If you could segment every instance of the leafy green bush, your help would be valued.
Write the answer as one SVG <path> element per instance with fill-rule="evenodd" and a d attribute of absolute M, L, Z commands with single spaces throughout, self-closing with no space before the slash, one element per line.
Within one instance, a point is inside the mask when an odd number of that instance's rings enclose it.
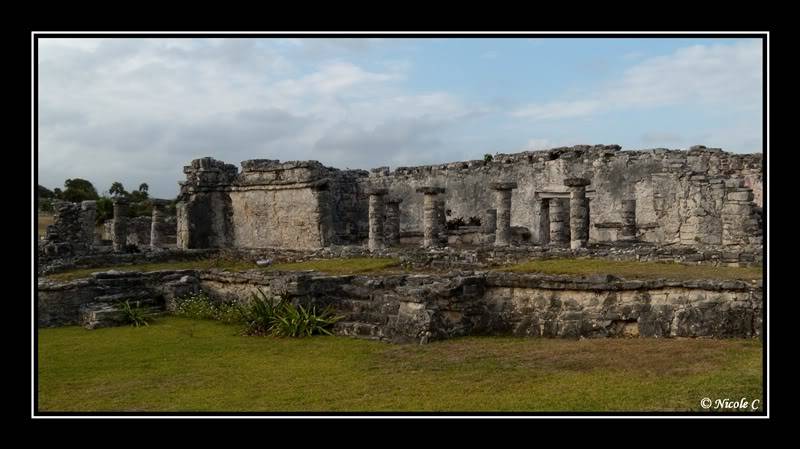
<path fill-rule="evenodd" d="M 487 163 L 492 161 L 493 160 L 493 156 L 491 154 L 487 153 L 484 156 L 484 161 L 487 162 Z"/>
<path fill-rule="evenodd" d="M 120 307 L 126 322 L 137 327 L 143 326 L 147 326 L 150 319 L 146 311 L 137 303 L 133 307 L 127 299 L 125 302 L 121 302 Z"/>
<path fill-rule="evenodd" d="M 279 314 L 279 310 L 283 308 L 285 301 L 281 298 L 275 298 L 267 296 L 264 292 L 258 289 L 258 294 L 253 294 L 251 300 L 246 309 L 245 314 L 246 333 L 250 335 L 263 335 L 270 334 Z"/>

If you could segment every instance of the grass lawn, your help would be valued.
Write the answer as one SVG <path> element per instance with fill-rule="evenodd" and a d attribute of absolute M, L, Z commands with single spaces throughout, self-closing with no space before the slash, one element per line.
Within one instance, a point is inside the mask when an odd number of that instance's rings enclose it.
<path fill-rule="evenodd" d="M 53 224 L 53 213 L 47 213 L 39 212 L 37 215 L 37 239 L 40 240 L 43 238 L 46 233 L 47 226 Z"/>
<path fill-rule="evenodd" d="M 753 280 L 762 278 L 762 267 L 718 267 L 707 265 L 695 265 L 675 263 L 648 262 L 642 261 L 616 261 L 601 259 L 549 259 L 545 260 L 535 260 L 499 268 L 499 270 L 526 273 L 571 274 L 575 275 L 598 274 L 609 274 L 629 278 L 664 278 L 687 279 L 730 279 Z"/>
<path fill-rule="evenodd" d="M 362 273 L 378 271 L 399 265 L 399 261 L 395 259 L 383 258 L 368 258 L 347 258 L 320 260 L 292 263 L 280 263 L 265 267 L 260 267 L 252 262 L 238 260 L 216 259 L 204 259 L 192 261 L 185 261 L 124 265 L 70 270 L 60 273 L 48 275 L 48 279 L 67 281 L 87 277 L 92 273 L 111 270 L 124 271 L 147 271 L 193 269 L 209 269 L 214 268 L 232 271 L 240 271 L 256 269 L 267 271 L 295 271 L 314 270 L 334 275 Z"/>
<path fill-rule="evenodd" d="M 123 327 L 89 331 L 76 326 L 38 330 L 39 411 L 625 411 L 673 411 L 700 410 L 701 398 L 761 399 L 761 340 L 610 339 L 574 340 L 479 337 L 462 338 L 422 345 L 397 345 L 340 337 L 317 337 L 298 339 L 241 336 L 237 326 L 167 316 L 145 328 Z"/>

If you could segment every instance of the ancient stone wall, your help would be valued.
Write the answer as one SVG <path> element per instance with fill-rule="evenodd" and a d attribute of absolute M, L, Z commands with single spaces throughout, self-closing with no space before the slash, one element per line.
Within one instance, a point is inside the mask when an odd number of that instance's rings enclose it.
<path fill-rule="evenodd" d="M 48 226 L 43 240 L 40 244 L 41 257 L 48 259 L 54 257 L 70 257 L 90 251 L 95 244 L 94 225 L 96 210 L 96 205 L 94 201 L 85 201 L 79 204 L 61 201 L 56 201 L 53 205 L 54 209 L 53 224 Z"/>
<path fill-rule="evenodd" d="M 438 186 L 446 188 L 445 201 L 454 218 L 474 216 L 496 207 L 490 183 L 503 180 L 517 181 L 518 185 L 512 196 L 511 224 L 530 228 L 533 242 L 540 242 L 540 198 L 553 194 L 569 195 L 563 181 L 568 178 L 588 178 L 591 183 L 587 188 L 590 212 L 590 242 L 617 240 L 617 233 L 607 230 L 620 228 L 625 218 L 624 201 L 636 199 L 635 213 L 639 240 L 659 243 L 722 244 L 722 213 L 726 200 L 726 190 L 732 187 L 753 190 L 753 208 L 762 208 L 762 154 L 739 155 L 702 147 L 694 147 L 689 151 L 658 149 L 642 151 L 621 151 L 617 145 L 601 145 L 551 149 L 553 150 L 496 155 L 492 162 L 477 160 L 419 167 L 399 167 L 392 171 L 374 171 L 365 183 L 379 184 L 389 189 L 389 194 L 404 200 L 401 206 L 401 230 L 420 230 L 422 226 L 422 195 L 415 193 L 415 188 L 423 186 Z M 740 208 L 743 220 L 751 213 Z"/>
<path fill-rule="evenodd" d="M 192 165 L 183 168 L 188 178 L 182 185 L 182 199 L 178 208 L 178 245 L 185 248 L 218 248 L 229 247 L 262 248 L 279 247 L 303 249 L 312 249 L 339 242 L 353 243 L 365 238 L 366 221 L 359 227 L 361 214 L 367 211 L 366 198 L 359 190 L 358 178 L 367 176 L 364 171 L 343 171 L 326 167 L 316 161 L 284 162 L 262 159 L 243 161 L 240 174 L 235 166 L 208 158 L 192 161 Z"/>
<path fill-rule="evenodd" d="M 761 335 L 763 290 L 760 282 L 714 281 L 625 280 L 609 276 L 595 278 L 470 271 L 441 274 L 402 274 L 387 276 L 324 276 L 302 273 L 231 272 L 182 270 L 145 273 L 95 273 L 90 278 L 63 283 L 40 279 L 38 287 L 37 321 L 40 326 L 75 324 L 84 305 L 129 295 L 158 298 L 168 305 L 177 296 L 201 289 L 217 300 L 249 301 L 258 290 L 299 303 L 333 307 L 345 319 L 336 325 L 337 333 L 401 342 L 424 343 L 433 340 L 466 335 L 509 335 L 571 338 L 629 336 L 652 337 L 752 337 Z"/>

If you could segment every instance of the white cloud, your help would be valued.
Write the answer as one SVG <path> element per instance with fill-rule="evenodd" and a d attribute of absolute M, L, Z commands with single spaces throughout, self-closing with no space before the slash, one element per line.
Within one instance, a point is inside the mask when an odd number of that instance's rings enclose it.
<path fill-rule="evenodd" d="M 669 55 L 648 58 L 625 70 L 620 80 L 598 87 L 596 91 L 587 93 L 580 98 L 565 98 L 543 103 L 529 104 L 512 111 L 512 116 L 533 120 L 546 120 L 594 115 L 611 111 L 654 108 L 676 105 L 729 108 L 745 111 L 760 111 L 761 104 L 762 60 L 760 40 L 749 40 L 731 44 L 696 45 L 680 49 Z"/>
<path fill-rule="evenodd" d="M 345 54 L 366 52 L 379 42 L 354 40 L 299 40 L 226 39 L 204 40 L 177 39 L 39 40 L 39 183 L 52 188 L 60 185 L 67 178 L 86 177 L 101 191 L 117 180 L 128 186 L 147 181 L 154 195 L 169 196 L 177 194 L 177 182 L 182 178 L 181 167 L 196 157 L 211 156 L 236 164 L 245 159 L 262 157 L 289 160 L 317 159 L 329 165 L 362 168 L 383 164 L 405 152 L 413 155 L 421 147 L 437 147 L 441 141 L 439 133 L 476 110 L 448 93 L 435 91 L 409 93 L 401 85 L 411 67 L 409 61 L 370 59 L 370 66 L 324 56 L 339 47 Z M 286 50 L 302 46 L 306 58 L 286 57 Z"/>

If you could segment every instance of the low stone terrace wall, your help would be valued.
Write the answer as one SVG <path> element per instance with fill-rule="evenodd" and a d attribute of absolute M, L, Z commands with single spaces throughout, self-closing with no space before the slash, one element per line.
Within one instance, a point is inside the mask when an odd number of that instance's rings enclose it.
<path fill-rule="evenodd" d="M 395 342 L 425 342 L 463 335 L 508 335 L 570 338 L 631 336 L 648 337 L 756 337 L 762 335 L 762 282 L 720 281 L 627 280 L 609 276 L 592 278 L 478 271 L 463 271 L 444 274 L 406 274 L 359 276 L 328 276 L 305 272 L 279 273 L 254 270 L 236 273 L 213 270 L 182 270 L 145 273 L 133 272 L 94 273 L 90 278 L 66 282 L 39 279 L 36 317 L 40 327 L 77 324 L 82 306 L 134 294 L 138 297 L 151 297 L 163 302 L 169 310 L 174 297 L 202 290 L 216 300 L 248 301 L 259 289 L 267 294 L 278 295 L 297 303 L 321 307 L 329 305 L 345 318 L 335 326 L 336 333 Z"/>

